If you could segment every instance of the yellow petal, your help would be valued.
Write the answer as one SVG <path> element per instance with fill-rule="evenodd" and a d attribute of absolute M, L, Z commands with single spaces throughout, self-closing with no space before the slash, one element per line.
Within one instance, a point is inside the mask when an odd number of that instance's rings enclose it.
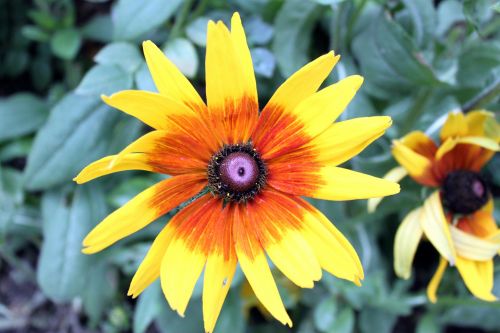
<path fill-rule="evenodd" d="M 163 258 L 161 266 L 161 286 L 165 296 L 171 308 L 183 317 L 193 290 L 207 260 L 207 256 L 197 248 L 187 244 L 182 238 L 174 236 Z"/>
<path fill-rule="evenodd" d="M 440 135 L 442 143 L 449 138 L 466 136 L 468 133 L 468 126 L 463 113 L 461 112 L 450 112 L 446 121 L 441 130 Z"/>
<path fill-rule="evenodd" d="M 450 151 L 458 144 L 469 144 L 484 148 L 485 149 L 493 151 L 500 151 L 500 145 L 495 141 L 491 139 L 484 137 L 472 137 L 466 136 L 468 137 L 449 138 L 440 146 L 436 154 L 436 159 L 441 159 L 444 155 Z"/>
<path fill-rule="evenodd" d="M 140 193 L 123 206 L 115 211 L 107 217 L 90 232 L 83 241 L 83 252 L 88 254 L 97 252 L 134 233 L 148 225 L 156 219 L 195 195 L 205 187 L 204 182 L 200 180 L 199 176 L 185 175 L 181 175 L 164 180 Z"/>
<path fill-rule="evenodd" d="M 304 288 L 313 288 L 315 281 L 319 281 L 322 275 L 321 268 L 312 249 L 300 233 L 295 230 L 287 230 L 282 233 L 280 241 L 272 242 L 264 247 L 271 260 L 282 273 L 289 279 L 298 286 Z"/>
<path fill-rule="evenodd" d="M 286 311 L 280 296 L 265 255 L 257 237 L 250 226 L 254 222 L 259 222 L 250 220 L 251 217 L 247 216 L 246 212 L 242 212 L 235 222 L 234 228 L 235 248 L 240 266 L 255 294 L 258 299 L 269 312 L 279 321 L 283 324 L 292 327 L 292 322 Z M 241 211 L 243 208 L 238 207 Z"/>
<path fill-rule="evenodd" d="M 483 281 L 484 289 L 489 290 L 489 291 L 493 290 L 494 284 L 494 269 L 493 260 L 488 260 L 486 261 L 476 262 L 476 266 L 478 271 L 479 276 L 482 277 Z"/>
<path fill-rule="evenodd" d="M 422 155 L 417 153 L 398 140 L 394 140 L 393 143 L 392 152 L 394 157 L 401 166 L 405 168 L 410 176 L 417 179 L 422 179 L 427 182 L 431 185 L 438 185 L 433 183 L 433 179 L 428 179 L 430 171 L 432 167 L 432 161 L 426 157 Z"/>
<path fill-rule="evenodd" d="M 386 129 L 391 126 L 392 122 L 391 118 L 386 116 L 376 116 L 372 117 L 362 117 L 335 123 L 329 126 L 328 129 L 316 137 L 306 146 L 316 154 L 315 160 L 330 165 L 338 165 L 350 159 L 358 154 L 371 143 L 385 133 Z"/>
<path fill-rule="evenodd" d="M 396 233 L 394 244 L 394 270 L 398 276 L 404 279 L 408 279 L 411 274 L 411 266 L 419 243 L 423 235 L 423 231 L 420 224 L 420 220 L 422 217 L 422 208 L 420 207 L 411 211 L 403 220 Z"/>
<path fill-rule="evenodd" d="M 303 224 L 302 234 L 307 240 L 314 252 L 322 268 L 334 275 L 340 278 L 359 283 L 364 277 L 363 269 L 356 252 L 349 242 L 334 226 L 324 215 L 301 199 L 297 199 L 306 209 L 302 218 Z"/>
<path fill-rule="evenodd" d="M 155 280 L 160 276 L 160 269 L 162 260 L 170 243 L 174 229 L 168 223 L 158 235 L 155 239 L 145 257 L 141 263 L 132 280 L 129 288 L 128 295 L 135 298 Z"/>
<path fill-rule="evenodd" d="M 205 104 L 189 81 L 169 59 L 164 54 L 155 44 L 150 41 L 145 41 L 143 44 L 143 48 L 146 61 L 156 86 L 161 94 L 175 101 L 179 101 L 193 109 L 203 108 Z"/>
<path fill-rule="evenodd" d="M 451 225 L 450 224 L 450 229 L 452 238 L 458 255 L 466 259 L 478 261 L 484 261 L 492 259 L 497 253 L 500 249 L 500 242 L 494 242 L 487 239 L 483 239 L 467 233 Z"/>
<path fill-rule="evenodd" d="M 173 99 L 157 93 L 137 90 L 124 90 L 109 96 L 101 96 L 104 102 L 109 105 L 137 118 L 146 124 L 156 129 L 170 130 L 175 124 L 173 119 L 192 118 L 197 115 L 190 108 L 179 102 Z"/>
<path fill-rule="evenodd" d="M 400 192 L 400 188 L 399 184 L 386 180 L 368 175 L 343 168 L 326 166 L 321 169 L 319 173 L 321 185 L 309 195 L 313 197 L 328 200 L 343 200 L 364 199 L 392 195 Z"/>
<path fill-rule="evenodd" d="M 456 254 L 448 223 L 444 214 L 440 197 L 439 191 L 436 191 L 427 198 L 423 206 L 423 213 L 420 220 L 422 228 L 426 236 L 440 254 L 452 265 L 454 265 Z"/>
<path fill-rule="evenodd" d="M 477 110 L 469 112 L 464 116 L 468 126 L 468 136 L 485 136 L 485 123 L 490 119 L 494 119 L 494 114 L 483 110 Z"/>
<path fill-rule="evenodd" d="M 405 168 L 401 167 L 395 167 L 383 176 L 383 179 L 394 182 L 399 183 L 402 179 L 408 175 L 408 173 Z M 369 213 L 373 213 L 376 209 L 380 203 L 382 201 L 383 197 L 379 197 L 377 198 L 372 198 L 368 199 L 368 201 L 367 208 Z"/>
<path fill-rule="evenodd" d="M 119 155 L 113 155 L 105 157 L 92 163 L 83 169 L 73 180 L 78 184 L 82 184 L 99 177 L 113 173 L 122 171 L 133 170 L 154 171 L 155 169 L 149 162 L 147 155 L 143 154 L 126 154 L 117 159 Z"/>
<path fill-rule="evenodd" d="M 203 301 L 203 314 L 205 331 L 209 333 L 213 332 L 216 322 L 229 289 L 236 269 L 237 263 L 236 256 L 232 256 L 226 260 L 222 255 L 216 254 L 209 254 L 204 274 Z"/>
<path fill-rule="evenodd" d="M 320 57 L 309 63 L 296 72 L 285 81 L 275 92 L 263 112 L 266 112 L 266 109 L 270 110 L 274 106 L 278 106 L 284 110 L 284 113 L 290 113 L 302 101 L 316 92 L 319 87 L 330 73 L 341 56 L 335 56 L 333 51 L 330 52 Z"/>
<path fill-rule="evenodd" d="M 363 82 L 363 78 L 358 75 L 353 75 L 343 79 L 337 83 L 331 85 L 310 96 L 298 104 L 299 105 L 290 112 L 296 116 L 304 128 L 304 132 L 309 136 L 314 137 L 322 132 L 330 126 L 344 110 L 350 102 Z"/>
<path fill-rule="evenodd" d="M 436 271 L 427 288 L 427 296 L 432 303 L 436 303 L 437 300 L 436 293 L 445 271 L 448 264 L 448 263 L 445 259 L 441 257 L 440 260 L 438 267 Z"/>
<path fill-rule="evenodd" d="M 483 276 L 484 273 L 492 274 L 494 272 L 488 268 L 483 267 L 479 268 L 477 262 L 459 257 L 457 257 L 456 266 L 464 282 L 471 293 L 478 298 L 487 301 L 495 301 L 497 298 L 491 293 L 491 289 L 492 285 L 489 281 L 493 278 L 489 276 Z"/>

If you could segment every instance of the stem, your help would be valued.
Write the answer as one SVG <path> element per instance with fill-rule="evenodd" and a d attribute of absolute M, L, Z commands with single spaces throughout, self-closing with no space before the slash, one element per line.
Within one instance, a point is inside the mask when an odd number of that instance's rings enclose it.
<path fill-rule="evenodd" d="M 208 0 L 201 0 L 196 7 L 192 13 L 191 16 L 195 18 L 201 15 L 205 10 L 208 4 Z"/>
<path fill-rule="evenodd" d="M 497 78 L 494 82 L 487 87 L 477 95 L 463 105 L 462 108 L 463 112 L 466 113 L 483 105 L 487 103 L 497 96 L 500 92 L 500 78 Z"/>
<path fill-rule="evenodd" d="M 181 34 L 181 30 L 184 25 L 185 22 L 191 8 L 193 1 L 194 0 L 184 0 L 184 3 L 181 9 L 176 16 L 175 22 L 171 30 L 171 32 L 169 38 L 171 40 L 177 37 Z"/>

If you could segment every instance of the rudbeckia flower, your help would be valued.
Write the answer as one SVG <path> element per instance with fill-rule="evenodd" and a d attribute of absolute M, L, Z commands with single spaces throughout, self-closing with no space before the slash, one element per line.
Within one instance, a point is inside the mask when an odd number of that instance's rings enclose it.
<path fill-rule="evenodd" d="M 479 173 L 482 167 L 499 151 L 500 129 L 492 113 L 482 111 L 474 111 L 465 115 L 460 112 L 449 113 L 446 121 L 441 130 L 439 147 L 431 138 L 419 131 L 414 131 L 402 138 L 393 142 L 393 155 L 402 167 L 394 168 L 385 177 L 394 181 L 399 181 L 408 174 L 421 185 L 432 188 L 433 193 L 426 199 L 422 206 L 411 211 L 403 220 L 396 233 L 394 248 L 394 268 L 397 275 L 406 279 L 410 277 L 412 262 L 419 243 L 423 237 L 429 240 L 441 256 L 439 266 L 427 289 L 427 295 L 432 302 L 436 302 L 436 292 L 447 266 L 456 266 L 465 284 L 472 294 L 483 300 L 490 301 L 497 299 L 491 292 L 493 288 L 493 259 L 500 249 L 500 232 L 493 217 L 493 201 L 486 181 Z M 373 210 L 379 202 L 374 199 L 369 201 L 369 209 Z"/>
<path fill-rule="evenodd" d="M 301 197 L 305 196 L 330 200 L 348 200 L 390 195 L 399 192 L 398 184 L 336 166 L 354 156 L 382 134 L 392 124 L 389 117 L 369 117 L 333 123 L 354 96 L 363 81 L 362 77 L 355 75 L 317 91 L 339 58 L 331 52 L 306 65 L 283 83 L 260 113 L 252 61 L 239 15 L 233 14 L 230 31 L 222 22 L 208 22 L 206 58 L 206 105 L 189 82 L 150 40 L 143 43 L 145 58 L 159 93 L 140 91 L 123 91 L 102 98 L 107 104 L 135 117 L 154 129 L 116 155 L 105 157 L 87 166 L 75 179 L 80 184 L 104 175 L 125 170 L 145 170 L 173 176 L 147 189 L 103 220 L 83 241 L 83 253 L 95 253 L 138 231 L 184 202 L 196 198 L 176 214 L 158 235 L 132 280 L 129 295 L 136 297 L 159 276 L 163 292 L 172 309 L 183 315 L 197 280 L 203 270 L 203 311 L 205 330 L 212 333 L 238 263 L 260 302 L 277 319 L 284 324 L 292 325 L 281 299 L 270 269 L 266 255 L 284 275 L 300 287 L 309 288 L 322 277 L 322 269 L 358 284 L 363 277 L 363 270 L 354 248 L 324 215 Z"/>

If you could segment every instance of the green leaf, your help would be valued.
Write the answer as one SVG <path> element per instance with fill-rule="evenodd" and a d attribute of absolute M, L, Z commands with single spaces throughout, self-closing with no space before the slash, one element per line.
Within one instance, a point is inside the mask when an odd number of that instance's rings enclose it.
<path fill-rule="evenodd" d="M 230 290 L 225 300 L 218 319 L 216 325 L 216 332 L 245 333 L 245 321 L 242 300 L 239 288 L 230 289 Z"/>
<path fill-rule="evenodd" d="M 195 48 L 192 43 L 188 40 L 183 38 L 177 38 L 173 40 L 168 42 L 163 50 L 166 55 L 178 68 L 183 74 L 189 78 L 193 78 L 197 73 L 199 61 L 198 60 L 198 55 Z"/>
<path fill-rule="evenodd" d="M 168 1 L 160 0 L 149 0 L 145 2 L 133 0 L 119 0 L 112 10 L 112 15 L 114 26 L 114 35 L 116 40 L 132 40 L 158 27 L 172 16 L 182 3 L 182 0 L 172 0 Z"/>
<path fill-rule="evenodd" d="M 269 50 L 264 48 L 259 47 L 257 48 L 251 49 L 251 55 L 253 63 L 255 73 L 267 78 L 271 78 L 274 73 L 276 65 L 276 60 L 273 54 Z"/>
<path fill-rule="evenodd" d="M 244 21 L 244 25 L 247 38 L 248 45 L 262 45 L 266 44 L 270 41 L 273 36 L 274 32 L 274 28 L 270 25 L 262 20 L 262 18 L 258 16 L 254 16 Z"/>
<path fill-rule="evenodd" d="M 133 81 L 131 73 L 127 73 L 124 69 L 115 65 L 96 65 L 88 71 L 76 89 L 76 93 L 80 95 L 91 95 L 98 96 L 102 94 L 109 95 L 115 92 L 122 90 L 130 89 Z"/>
<path fill-rule="evenodd" d="M 88 268 L 88 275 L 84 291 L 81 295 L 85 312 L 89 316 L 91 321 L 90 325 L 97 326 L 99 320 L 111 304 L 117 291 L 118 277 L 115 270 L 109 267 L 108 262 L 101 257 L 99 260 L 94 260 Z"/>
<path fill-rule="evenodd" d="M 429 313 L 425 315 L 418 321 L 417 329 L 416 327 L 416 333 L 437 333 L 442 332 L 442 329 L 440 324 L 439 323 L 439 319 L 434 315 L 430 313 Z"/>
<path fill-rule="evenodd" d="M 463 4 L 464 12 L 466 18 L 474 27 L 480 33 L 482 32 L 483 28 L 487 23 L 491 19 L 492 19 L 495 13 L 494 10 L 495 0 L 464 0 Z"/>
<path fill-rule="evenodd" d="M 133 333 L 142 333 L 146 332 L 147 328 L 151 325 L 161 312 L 162 308 L 162 303 L 166 302 L 166 301 L 161 290 L 159 281 L 157 281 L 152 284 L 139 296 L 136 307 L 134 312 L 133 327 Z"/>
<path fill-rule="evenodd" d="M 359 321 L 360 331 L 363 333 L 370 333 L 374 332 L 381 333 L 391 333 L 396 321 L 396 316 L 380 310 L 371 308 L 364 308 L 360 313 Z"/>
<path fill-rule="evenodd" d="M 69 60 L 73 59 L 79 51 L 81 44 L 81 36 L 78 30 L 71 28 L 69 29 L 59 30 L 55 32 L 51 39 L 51 49 L 54 55 L 55 55 L 62 59 Z"/>
<path fill-rule="evenodd" d="M 487 81 L 495 69 L 500 67 L 500 42 L 498 41 L 476 41 L 465 46 L 459 57 L 459 63 L 457 77 L 458 82 L 463 86 L 472 87 L 484 87 Z"/>
<path fill-rule="evenodd" d="M 148 68 L 145 62 L 143 62 L 139 69 L 140 70 L 137 70 L 134 76 L 135 83 L 138 89 L 143 90 L 155 92 L 157 92 L 157 90 Z"/>
<path fill-rule="evenodd" d="M 22 139 L 14 140 L 3 146 L 0 150 L 0 162 L 8 161 L 8 160 L 16 158 L 24 157 L 28 155 L 31 149 L 33 140 L 30 137 Z"/>
<path fill-rule="evenodd" d="M 186 30 L 186 34 L 195 44 L 203 47 L 206 46 L 207 25 L 210 18 L 204 17 L 198 17 L 187 25 Z"/>
<path fill-rule="evenodd" d="M 198 332 L 203 331 L 202 309 L 201 300 L 191 300 L 186 312 L 184 318 L 180 317 L 177 313 L 170 309 L 170 308 L 166 302 L 162 302 L 161 313 L 156 319 L 157 327 L 161 333 L 169 333 L 192 332 Z"/>
<path fill-rule="evenodd" d="M 43 233 L 44 240 L 41 249 L 37 272 L 37 281 L 43 292 L 52 300 L 58 302 L 69 301 L 74 297 L 85 292 L 89 269 L 96 257 L 87 256 L 81 252 L 81 243 L 84 237 L 91 229 L 104 215 L 106 211 L 104 204 L 104 195 L 102 189 L 93 184 L 93 186 L 81 186 L 76 189 L 71 203 L 70 194 L 67 190 L 57 190 L 45 193 L 42 201 Z"/>
<path fill-rule="evenodd" d="M 279 69 L 284 77 L 288 77 L 302 66 L 308 62 L 309 58 L 308 50 L 311 42 L 312 28 L 320 13 L 318 5 L 311 1 L 293 0 L 289 0 L 284 3 L 275 20 L 275 35 L 272 47 L 273 53 L 275 54 Z"/>
<path fill-rule="evenodd" d="M 314 322 L 317 329 L 322 332 L 327 332 L 331 326 L 332 326 L 336 319 L 337 311 L 337 304 L 336 299 L 332 297 L 328 297 L 323 299 L 314 310 Z"/>
<path fill-rule="evenodd" d="M 440 36 L 444 36 L 449 29 L 455 24 L 465 20 L 465 17 L 463 11 L 463 7 L 462 3 L 456 0 L 447 0 L 440 3 L 438 9 L 437 16 L 438 14 L 438 23 L 436 29 L 436 35 Z"/>
<path fill-rule="evenodd" d="M 33 148 L 29 155 L 25 172 L 25 186 L 32 190 L 49 188 L 71 180 L 87 164 L 104 155 L 109 143 L 108 139 L 109 129 L 115 121 L 117 114 L 109 112 L 109 108 L 103 105 L 99 107 L 100 101 L 94 98 L 80 96 L 73 94 L 69 94 L 58 103 L 52 110 L 48 120 L 38 133 L 33 144 Z"/>
<path fill-rule="evenodd" d="M 327 331 L 329 333 L 349 333 L 353 332 L 354 328 L 355 318 L 354 311 L 349 307 L 345 307 L 339 312 L 334 321 Z"/>
<path fill-rule="evenodd" d="M 43 124 L 47 117 L 48 113 L 47 107 L 44 101 L 33 95 L 28 93 L 19 93 L 4 99 L 0 99 L 0 142 L 10 139 L 15 138 L 34 132 Z"/>
<path fill-rule="evenodd" d="M 127 72 L 133 72 L 138 69 L 142 62 L 142 57 L 138 50 L 136 46 L 126 42 L 116 42 L 107 45 L 98 52 L 94 58 L 94 61 L 102 65 L 115 65 L 119 66 Z"/>
<path fill-rule="evenodd" d="M 48 41 L 50 39 L 50 35 L 48 33 L 41 29 L 37 26 L 29 25 L 27 25 L 23 27 L 21 31 L 24 37 L 28 39 L 44 43 Z"/>
<path fill-rule="evenodd" d="M 393 98 L 395 94 L 405 94 L 419 86 L 436 86 L 440 84 L 432 70 L 416 47 L 414 43 L 405 31 L 396 23 L 385 16 L 379 16 L 364 32 L 354 39 L 353 50 L 361 66 L 362 73 L 365 77 L 364 89 L 370 94 L 383 99 Z"/>
<path fill-rule="evenodd" d="M 113 37 L 113 24 L 110 15 L 94 15 L 83 27 L 81 31 L 84 38 L 101 42 L 107 43 L 112 41 Z"/>
<path fill-rule="evenodd" d="M 411 16 L 413 25 L 413 36 L 415 40 L 417 45 L 423 47 L 432 42 L 435 30 L 436 30 L 437 18 L 436 14 L 432 0 L 403 0 L 403 1 Z"/>

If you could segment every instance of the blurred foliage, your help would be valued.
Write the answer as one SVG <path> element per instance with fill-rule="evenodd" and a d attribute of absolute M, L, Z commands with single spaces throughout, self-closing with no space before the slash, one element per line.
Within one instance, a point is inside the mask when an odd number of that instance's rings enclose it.
<path fill-rule="evenodd" d="M 126 0 L 44 0 L 22 1 L 0 0 L 0 332 L 146 332 L 181 333 L 202 331 L 201 286 L 197 286 L 185 320 L 177 316 L 168 307 L 156 282 L 135 301 L 126 297 L 128 283 L 156 233 L 170 216 L 164 217 L 141 232 L 94 256 L 86 256 L 80 253 L 82 237 L 107 214 L 162 177 L 136 172 L 115 174 L 78 187 L 70 180 L 88 163 L 107 154 L 115 153 L 147 130 L 141 123 L 105 106 L 98 96 L 126 89 L 156 90 L 141 54 L 140 42 L 149 38 L 158 44 L 203 95 L 206 27 L 208 19 L 228 21 L 234 10 L 241 13 L 256 70 L 261 107 L 284 79 L 311 59 L 332 49 L 343 57 L 327 81 L 333 82 L 355 72 L 365 76 L 365 84 L 341 119 L 382 114 L 393 116 L 394 124 L 386 135 L 349 163 L 349 167 L 380 176 L 396 164 L 390 154 L 390 140 L 418 128 L 435 137 L 447 111 L 459 108 L 467 110 L 480 107 L 500 111 L 500 2 L 488 0 L 285 0 L 152 0 L 144 1 Z M 268 317 L 249 292 L 240 272 L 235 279 L 217 324 L 216 332 L 297 332 L 304 333 L 325 332 L 436 332 L 457 330 L 500 331 L 500 303 L 483 303 L 470 296 L 457 274 L 450 270 L 442 283 L 439 302 L 432 306 L 425 298 L 425 288 L 437 265 L 438 254 L 424 243 L 419 249 L 411 281 L 396 280 L 392 268 L 392 247 L 395 230 L 403 215 L 422 202 L 423 192 L 409 180 L 404 180 L 402 194 L 384 200 L 376 214 L 366 214 L 366 201 L 336 202 L 313 201 L 354 243 L 367 274 L 361 289 L 326 274 L 313 290 L 297 290 L 276 273 L 283 297 L 295 323 L 292 331 Z M 495 158 L 484 172 L 493 181 L 493 193 L 499 197 L 499 157 Z M 496 263 L 496 295 L 500 295 L 500 265 Z"/>

